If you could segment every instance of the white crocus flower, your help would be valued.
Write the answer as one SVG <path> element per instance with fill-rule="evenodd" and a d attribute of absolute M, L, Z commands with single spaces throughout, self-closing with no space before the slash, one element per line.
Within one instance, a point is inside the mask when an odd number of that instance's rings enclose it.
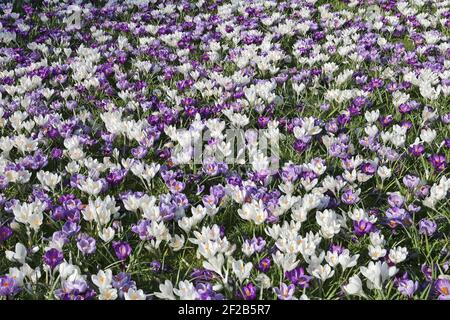
<path fill-rule="evenodd" d="M 333 276 L 335 272 L 328 263 L 324 265 L 319 265 L 316 269 L 312 270 L 312 275 L 317 278 L 321 280 L 321 281 L 325 281 Z"/>
<path fill-rule="evenodd" d="M 61 177 L 57 174 L 56 174 L 49 172 L 43 171 L 39 171 L 36 175 L 38 179 L 41 183 L 46 191 L 53 191 L 57 184 L 61 181 Z"/>
<path fill-rule="evenodd" d="M 367 297 L 364 292 L 362 286 L 362 282 L 358 275 L 353 275 L 349 280 L 348 284 L 343 286 L 343 291 L 348 295 L 353 295 L 362 297 L 366 298 Z"/>
<path fill-rule="evenodd" d="M 357 265 L 357 261 L 360 255 L 358 254 L 351 256 L 350 257 L 350 253 L 348 249 L 345 249 L 343 253 L 339 255 L 339 262 L 344 270 L 348 268 L 351 268 Z"/>
<path fill-rule="evenodd" d="M 169 246 L 172 247 L 173 251 L 178 251 L 182 249 L 185 242 L 185 239 L 183 235 L 180 235 L 182 236 L 175 234 L 171 239 Z"/>
<path fill-rule="evenodd" d="M 106 243 L 110 241 L 114 238 L 115 234 L 115 230 L 111 227 L 107 227 L 109 228 L 103 228 L 101 232 L 99 233 L 99 237 Z"/>
<path fill-rule="evenodd" d="M 222 276 L 222 268 L 224 264 L 224 258 L 223 254 L 220 253 L 216 256 L 211 258 L 206 261 L 203 262 L 203 266 L 205 269 L 213 271 Z"/>
<path fill-rule="evenodd" d="M 391 169 L 385 166 L 380 166 L 379 168 L 378 166 L 377 172 L 378 176 L 383 180 L 387 179 L 391 177 L 392 173 Z"/>
<path fill-rule="evenodd" d="M 237 260 L 232 263 L 232 268 L 233 272 L 238 278 L 241 283 L 250 276 L 250 273 L 254 265 L 250 262 L 246 264 L 241 260 Z"/>
<path fill-rule="evenodd" d="M 91 277 L 92 281 L 95 285 L 101 289 L 103 289 L 107 288 L 111 286 L 112 278 L 112 271 L 109 269 L 105 270 L 107 271 L 99 270 L 100 271 L 96 274 L 98 275 L 92 275 Z"/>
<path fill-rule="evenodd" d="M 178 289 L 173 290 L 176 295 L 182 300 L 196 300 L 199 296 L 193 284 L 190 282 L 186 280 L 187 281 L 180 281 L 178 285 Z"/>
<path fill-rule="evenodd" d="M 146 296 L 143 291 L 144 290 L 138 289 L 140 290 L 136 290 L 132 288 L 130 288 L 124 295 L 125 300 L 146 300 Z"/>
<path fill-rule="evenodd" d="M 388 256 L 391 261 L 396 264 L 403 262 L 407 257 L 408 256 L 408 252 L 407 248 L 403 247 L 394 247 L 389 251 L 389 255 Z"/>
<path fill-rule="evenodd" d="M 164 283 L 159 285 L 160 292 L 155 292 L 154 294 L 157 298 L 161 299 L 172 300 L 176 300 L 176 298 L 173 293 L 174 291 L 173 285 L 171 281 L 166 279 Z"/>
<path fill-rule="evenodd" d="M 391 277 L 396 274 L 398 270 L 395 266 L 389 267 L 387 263 L 379 261 L 375 263 L 371 261 L 367 267 L 360 267 L 361 273 L 366 277 L 367 281 L 367 285 L 369 289 L 376 289 L 381 290 L 384 282 Z"/>
<path fill-rule="evenodd" d="M 5 251 L 6 258 L 11 261 L 19 262 L 20 263 L 24 265 L 27 254 L 27 250 L 25 246 L 22 243 L 18 242 L 15 246 L 15 251 Z"/>
<path fill-rule="evenodd" d="M 100 289 L 100 294 L 98 295 L 98 299 L 101 300 L 116 300 L 118 297 L 117 289 L 113 288 L 102 288 L 104 289 Z"/>
<path fill-rule="evenodd" d="M 427 143 L 431 143 L 436 137 L 437 136 L 437 132 L 435 130 L 428 128 L 426 129 L 422 129 L 420 135 L 420 139 L 425 142 Z"/>
<path fill-rule="evenodd" d="M 79 189 L 84 192 L 87 193 L 92 196 L 97 196 L 100 192 L 103 186 L 100 180 L 95 181 L 91 178 L 90 177 L 83 181 L 80 181 L 79 185 Z"/>
<path fill-rule="evenodd" d="M 369 256 L 370 256 L 372 260 L 377 260 L 385 256 L 387 252 L 386 250 L 379 245 L 370 245 L 368 246 Z"/>

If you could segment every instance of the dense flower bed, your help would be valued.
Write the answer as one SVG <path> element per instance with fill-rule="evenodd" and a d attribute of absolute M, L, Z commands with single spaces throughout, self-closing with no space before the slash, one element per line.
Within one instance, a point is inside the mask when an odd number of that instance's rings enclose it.
<path fill-rule="evenodd" d="M 235 0 L 82 2 L 45 0 L 31 5 L 18 1 L 0 5 L 0 299 L 450 299 L 449 125 L 450 121 L 450 2 L 446 0 L 333 0 L 241 1 Z"/>

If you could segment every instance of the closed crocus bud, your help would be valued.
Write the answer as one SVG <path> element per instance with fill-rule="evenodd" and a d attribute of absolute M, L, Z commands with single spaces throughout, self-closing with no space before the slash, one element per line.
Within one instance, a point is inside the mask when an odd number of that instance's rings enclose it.
<path fill-rule="evenodd" d="M 19 231 L 20 229 L 20 224 L 14 221 L 10 223 L 11 230 L 12 229 L 16 231 Z"/>

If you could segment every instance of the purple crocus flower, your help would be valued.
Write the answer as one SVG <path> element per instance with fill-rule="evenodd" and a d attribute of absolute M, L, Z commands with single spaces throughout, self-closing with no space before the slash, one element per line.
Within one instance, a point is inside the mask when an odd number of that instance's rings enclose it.
<path fill-rule="evenodd" d="M 308 143 L 303 141 L 303 140 L 298 139 L 294 142 L 293 147 L 298 153 L 301 153 L 306 150 L 309 144 Z"/>
<path fill-rule="evenodd" d="M 268 123 L 269 123 L 270 119 L 271 118 L 266 116 L 262 116 L 258 118 L 258 121 L 257 121 L 260 128 L 266 128 Z"/>
<path fill-rule="evenodd" d="M 343 252 L 344 248 L 340 245 L 337 244 L 333 244 L 331 245 L 329 250 L 334 253 L 337 253 L 339 255 Z"/>
<path fill-rule="evenodd" d="M 411 190 L 416 188 L 419 184 L 421 179 L 415 176 L 410 175 L 406 175 L 403 179 L 403 182 L 407 188 L 411 189 Z"/>
<path fill-rule="evenodd" d="M 158 273 L 161 269 L 161 263 L 159 261 L 155 260 L 153 260 L 150 264 L 150 268 L 153 272 Z"/>
<path fill-rule="evenodd" d="M 408 211 L 402 208 L 396 207 L 390 207 L 386 212 L 386 219 L 388 224 L 391 228 L 395 228 L 399 226 L 400 225 L 408 225 L 411 223 L 411 219 L 410 215 Z"/>
<path fill-rule="evenodd" d="M 53 233 L 52 237 L 52 241 L 56 243 L 65 244 L 67 244 L 69 241 L 69 239 L 67 235 L 62 231 L 57 231 Z"/>
<path fill-rule="evenodd" d="M 362 220 L 353 222 L 354 230 L 355 234 L 358 236 L 362 236 L 371 232 L 374 228 L 374 224 L 366 220 L 362 219 Z"/>
<path fill-rule="evenodd" d="M 60 160 L 62 158 L 63 154 L 63 150 L 59 148 L 56 148 L 52 149 L 51 153 L 51 157 L 56 160 Z"/>
<path fill-rule="evenodd" d="M 194 280 L 195 281 L 210 281 L 214 278 L 214 274 L 212 271 L 202 268 L 195 268 L 191 274 L 190 275 Z"/>
<path fill-rule="evenodd" d="M 444 141 L 445 146 L 450 149 L 450 138 L 446 138 Z"/>
<path fill-rule="evenodd" d="M 0 190 L 3 190 L 7 188 L 9 183 L 8 184 L 8 180 L 5 176 L 1 175 L 0 176 Z"/>
<path fill-rule="evenodd" d="M 432 236 L 435 232 L 437 228 L 437 225 L 435 221 L 428 219 L 421 219 L 419 222 L 419 234 L 423 234 L 428 236 Z"/>
<path fill-rule="evenodd" d="M 9 297 L 14 295 L 20 291 L 20 288 L 18 283 L 16 279 L 7 275 L 3 275 L 5 276 L 0 276 L 0 296 L 5 297 Z"/>
<path fill-rule="evenodd" d="M 442 123 L 443 122 L 445 124 L 450 124 L 450 113 L 448 113 L 441 116 Z"/>
<path fill-rule="evenodd" d="M 284 283 L 280 283 L 280 288 L 274 288 L 274 290 L 277 295 L 278 299 L 283 300 L 291 300 L 295 291 L 295 286 L 294 284 L 290 284 L 289 286 Z"/>
<path fill-rule="evenodd" d="M 66 216 L 66 211 L 62 206 L 58 206 L 54 208 L 53 209 L 51 212 L 51 218 L 56 221 L 63 220 Z"/>
<path fill-rule="evenodd" d="M 424 185 L 422 186 L 421 186 L 416 190 L 415 195 L 420 198 L 424 198 L 428 196 L 431 188 L 429 185 Z"/>
<path fill-rule="evenodd" d="M 388 127 L 394 120 L 392 115 L 389 115 L 385 116 L 381 116 L 379 117 L 379 121 L 383 127 Z"/>
<path fill-rule="evenodd" d="M 425 152 L 425 147 L 421 144 L 416 144 L 412 146 L 407 150 L 411 153 L 411 155 L 415 157 L 419 157 L 421 155 Z"/>
<path fill-rule="evenodd" d="M 450 280 L 446 279 L 438 279 L 435 283 L 435 288 L 438 294 L 439 294 L 438 299 L 441 300 L 450 300 Z"/>
<path fill-rule="evenodd" d="M 131 275 L 127 273 L 123 272 L 120 272 L 120 273 L 114 276 L 113 275 L 112 283 L 113 287 L 119 290 L 122 295 L 124 293 L 122 292 L 127 292 L 129 288 L 137 289 L 136 288 L 136 283 L 131 279 Z"/>
<path fill-rule="evenodd" d="M 44 255 L 43 260 L 45 264 L 49 266 L 52 270 L 57 266 L 62 263 L 64 258 L 63 253 L 58 250 L 54 248 L 50 248 Z"/>
<path fill-rule="evenodd" d="M 417 205 L 413 204 L 409 204 L 407 208 L 408 211 L 415 213 L 419 212 L 421 209 L 421 207 Z"/>
<path fill-rule="evenodd" d="M 239 289 L 238 290 L 236 294 L 237 297 L 244 300 L 255 300 L 256 298 L 256 286 L 253 286 L 255 285 L 251 282 Z"/>
<path fill-rule="evenodd" d="M 309 283 L 312 278 L 311 276 L 306 275 L 304 270 L 302 267 L 298 267 L 294 269 L 285 273 L 285 277 L 293 284 L 303 289 L 309 287 Z"/>
<path fill-rule="evenodd" d="M 76 223 L 71 221 L 67 221 L 64 225 L 62 229 L 63 232 L 69 237 L 70 237 L 76 234 L 80 231 L 81 227 Z"/>
<path fill-rule="evenodd" d="M 421 267 L 421 271 L 425 277 L 427 281 L 432 281 L 433 277 L 432 279 L 433 268 L 425 264 L 424 263 Z"/>
<path fill-rule="evenodd" d="M 183 191 L 185 187 L 185 183 L 178 181 L 174 179 L 171 179 L 167 184 L 168 187 L 171 193 L 178 193 Z"/>
<path fill-rule="evenodd" d="M 346 190 L 345 190 L 341 197 L 342 202 L 349 205 L 357 203 L 360 199 L 357 193 L 352 189 L 348 189 Z"/>
<path fill-rule="evenodd" d="M 0 244 L 4 243 L 7 240 L 13 235 L 13 231 L 10 227 L 6 226 L 0 226 Z"/>
<path fill-rule="evenodd" d="M 376 172 L 376 166 L 369 162 L 362 164 L 360 168 L 362 173 L 369 175 L 374 175 Z"/>
<path fill-rule="evenodd" d="M 213 207 L 217 205 L 218 201 L 218 200 L 215 196 L 211 194 L 212 195 L 206 195 L 202 197 L 202 201 L 205 207 Z"/>
<path fill-rule="evenodd" d="M 92 237 L 91 237 L 87 234 L 83 233 L 78 236 L 77 242 L 77 246 L 80 251 L 84 254 L 91 254 L 95 252 L 96 250 L 96 240 Z"/>
<path fill-rule="evenodd" d="M 138 235 L 141 240 L 149 240 L 152 238 L 149 234 L 149 228 L 151 224 L 151 221 L 146 219 L 140 219 L 136 225 L 133 224 L 131 230 L 132 228 L 132 232 Z"/>
<path fill-rule="evenodd" d="M 203 283 L 201 282 L 196 284 L 196 290 L 200 297 L 200 300 L 223 300 L 224 296 L 221 294 L 216 293 L 213 289 L 212 285 L 209 283 Z"/>
<path fill-rule="evenodd" d="M 255 251 L 257 252 L 261 252 L 264 248 L 266 244 L 266 241 L 261 237 L 255 237 L 251 240 L 251 244 Z"/>
<path fill-rule="evenodd" d="M 125 176 L 127 172 L 126 170 L 112 170 L 108 175 L 106 178 L 107 182 L 111 185 L 117 185 L 121 183 L 125 177 Z"/>
<path fill-rule="evenodd" d="M 428 158 L 429 161 L 437 172 L 440 172 L 444 170 L 447 166 L 447 162 L 445 156 L 441 154 L 434 154 Z"/>
<path fill-rule="evenodd" d="M 257 264 L 257 269 L 261 271 L 262 272 L 266 273 L 270 268 L 271 264 L 271 259 L 268 257 L 264 257 L 266 258 L 261 259 L 258 265 Z"/>
<path fill-rule="evenodd" d="M 95 291 L 90 288 L 89 287 L 85 280 L 81 279 L 76 280 L 72 281 L 67 280 L 63 282 L 61 289 L 55 290 L 55 296 L 61 300 L 89 300 L 94 298 L 96 294 Z"/>
<path fill-rule="evenodd" d="M 119 241 L 114 241 L 112 244 L 112 246 L 118 259 L 121 260 L 126 260 L 129 256 L 131 254 L 132 248 L 128 243 Z"/>
<path fill-rule="evenodd" d="M 406 279 L 404 280 L 400 280 L 398 283 L 398 289 L 400 293 L 410 298 L 412 297 L 417 290 L 419 286 L 419 282 L 407 279 Z"/>
<path fill-rule="evenodd" d="M 400 194 L 396 192 L 390 194 L 387 200 L 389 205 L 392 207 L 397 207 L 399 208 L 403 206 L 404 202 L 404 197 Z"/>

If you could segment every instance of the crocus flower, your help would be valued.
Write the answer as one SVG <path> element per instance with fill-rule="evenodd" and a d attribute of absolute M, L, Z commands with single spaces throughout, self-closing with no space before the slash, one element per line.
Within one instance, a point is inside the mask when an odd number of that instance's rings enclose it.
<path fill-rule="evenodd" d="M 81 227 L 76 223 L 72 221 L 67 221 L 64 225 L 62 229 L 63 232 L 69 237 L 73 236 L 81 230 Z"/>
<path fill-rule="evenodd" d="M 425 147 L 421 144 L 415 144 L 408 149 L 408 150 L 411 154 L 411 155 L 415 157 L 419 157 L 421 155 L 425 152 Z"/>
<path fill-rule="evenodd" d="M 10 227 L 6 226 L 0 226 L 0 244 L 4 243 L 7 240 L 13 235 L 13 231 Z"/>
<path fill-rule="evenodd" d="M 256 298 L 256 286 L 252 283 L 251 282 L 239 289 L 236 295 L 240 298 L 246 300 L 255 300 Z"/>
<path fill-rule="evenodd" d="M 410 175 L 405 175 L 407 176 L 403 177 L 403 180 L 402 180 L 406 187 L 407 187 L 410 189 L 414 189 L 419 185 L 420 181 L 420 180 L 418 177 Z"/>
<path fill-rule="evenodd" d="M 258 265 L 257 264 L 257 269 L 265 273 L 269 271 L 271 264 L 271 259 L 268 257 L 264 257 L 266 258 L 261 259 Z"/>
<path fill-rule="evenodd" d="M 421 267 L 421 271 L 425 277 L 427 281 L 432 281 L 432 271 L 433 271 L 431 267 L 425 264 L 424 263 Z"/>
<path fill-rule="evenodd" d="M 20 288 L 16 279 L 7 275 L 3 275 L 5 276 L 0 276 L 0 296 L 7 297 L 13 296 L 14 295 L 20 291 Z"/>
<path fill-rule="evenodd" d="M 119 290 L 122 295 L 124 291 L 126 291 L 130 288 L 135 288 L 136 290 L 136 283 L 131 279 L 131 275 L 127 273 L 123 272 L 120 272 L 120 273 L 114 276 L 113 275 L 112 283 L 113 287 Z"/>
<path fill-rule="evenodd" d="M 280 288 L 274 288 L 274 291 L 277 295 L 278 299 L 283 300 L 291 300 L 295 291 L 295 286 L 294 284 L 290 284 L 289 286 L 283 283 L 281 283 L 280 286 Z"/>
<path fill-rule="evenodd" d="M 112 243 L 112 246 L 116 255 L 119 260 L 126 260 L 129 256 L 131 254 L 132 248 L 128 243 L 119 241 L 116 241 Z"/>
<path fill-rule="evenodd" d="M 301 267 L 297 267 L 292 270 L 285 273 L 285 277 L 293 284 L 303 289 L 309 287 L 309 283 L 312 278 L 312 276 L 310 276 L 306 275 L 304 269 Z"/>
<path fill-rule="evenodd" d="M 353 222 L 354 230 L 355 234 L 358 236 L 362 236 L 371 232 L 374 228 L 374 224 L 366 220 L 362 219 L 362 220 Z"/>
<path fill-rule="evenodd" d="M 154 272 L 156 273 L 160 271 L 161 269 L 161 263 L 159 261 L 155 260 L 150 263 L 150 269 Z"/>
<path fill-rule="evenodd" d="M 419 282 L 407 279 L 405 280 L 403 280 L 399 281 L 398 285 L 398 289 L 400 293 L 410 298 L 412 297 L 417 290 L 419 285 Z"/>
<path fill-rule="evenodd" d="M 422 234 L 429 236 L 432 236 L 435 232 L 437 228 L 437 225 L 435 221 L 428 219 L 423 219 L 419 221 L 419 233 Z"/>
<path fill-rule="evenodd" d="M 52 270 L 57 266 L 63 262 L 64 257 L 62 252 L 54 248 L 50 248 L 44 255 L 43 260 L 45 264 L 49 266 Z"/>
<path fill-rule="evenodd" d="M 428 158 L 429 161 L 437 172 L 440 172 L 444 170 L 447 166 L 447 162 L 445 156 L 441 154 L 434 154 Z"/>
<path fill-rule="evenodd" d="M 358 195 L 358 193 L 351 189 L 346 189 L 348 190 L 345 190 L 341 197 L 342 202 L 349 205 L 357 203 L 360 199 Z"/>
<path fill-rule="evenodd" d="M 80 251 L 84 254 L 91 254 L 95 252 L 96 250 L 96 240 L 88 235 L 84 233 L 83 233 L 78 236 L 77 241 L 77 246 Z"/>
<path fill-rule="evenodd" d="M 394 193 L 390 194 L 387 200 L 389 205 L 392 207 L 396 207 L 399 208 L 403 206 L 404 202 L 405 201 L 403 196 L 398 193 Z"/>
<path fill-rule="evenodd" d="M 450 300 L 450 280 L 446 279 L 438 279 L 435 284 L 435 288 L 438 294 L 439 294 L 438 299 L 441 300 Z"/>
<path fill-rule="evenodd" d="M 95 297 L 96 294 L 95 291 L 90 288 L 85 280 L 81 279 L 71 281 L 69 280 L 64 281 L 61 288 L 55 291 L 56 297 L 61 300 L 89 300 Z"/>

